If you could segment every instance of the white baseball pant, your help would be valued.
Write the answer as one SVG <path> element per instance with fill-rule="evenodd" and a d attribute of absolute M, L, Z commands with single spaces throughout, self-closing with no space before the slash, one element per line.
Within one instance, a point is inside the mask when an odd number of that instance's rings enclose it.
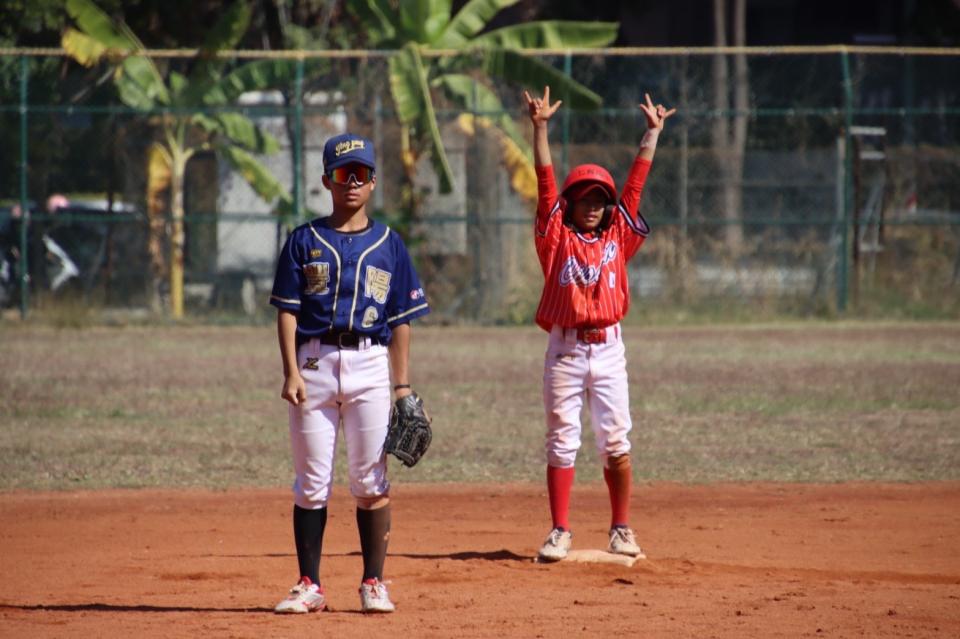
<path fill-rule="evenodd" d="M 632 425 L 629 409 L 629 396 L 625 352 L 620 325 L 606 327 L 606 342 L 590 344 L 578 341 L 576 330 L 554 326 L 550 333 L 544 364 L 543 397 L 547 424 L 546 453 L 548 465 L 561 468 L 573 467 L 581 443 L 581 413 L 585 396 L 588 403 L 597 450 L 605 464 L 608 457 L 629 453 L 631 448 L 628 435 Z"/>
<path fill-rule="evenodd" d="M 382 345 L 362 343 L 359 349 L 340 349 L 311 339 L 298 349 L 298 364 L 305 383 L 307 399 L 301 405 L 289 407 L 290 436 L 296 477 L 293 487 L 295 504 L 305 509 L 318 509 L 327 506 L 333 485 L 334 461 L 339 427 L 341 423 L 346 445 L 350 491 L 359 501 L 388 495 L 390 486 L 387 476 L 386 455 L 384 449 L 391 407 L 388 348 Z"/>

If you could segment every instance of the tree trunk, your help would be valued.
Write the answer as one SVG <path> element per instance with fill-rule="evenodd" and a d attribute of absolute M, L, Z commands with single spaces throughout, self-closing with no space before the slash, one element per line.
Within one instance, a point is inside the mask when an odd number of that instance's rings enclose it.
<path fill-rule="evenodd" d="M 412 228 L 413 224 L 419 220 L 419 209 L 420 199 L 417 194 L 416 184 L 417 166 L 420 154 L 415 148 L 415 142 L 412 138 L 410 127 L 402 124 L 400 133 L 401 151 L 401 160 L 404 173 L 404 183 L 401 188 L 401 199 L 402 215 L 404 223 L 408 228 Z"/>
<path fill-rule="evenodd" d="M 473 221 L 469 223 L 471 242 L 471 256 L 473 272 L 473 293 L 472 300 L 473 316 L 483 322 L 491 322 L 501 318 L 497 313 L 503 313 L 507 282 L 503 269 L 504 259 L 502 232 L 499 216 L 503 204 L 500 198 L 500 154 L 496 139 L 488 127 L 481 126 L 474 115 L 474 133 L 469 149 L 467 178 L 467 203 L 469 216 Z"/>
<path fill-rule="evenodd" d="M 743 245 L 743 198 L 744 158 L 747 133 L 747 110 L 749 106 L 749 89 L 747 59 L 744 53 L 739 52 L 734 55 L 734 71 L 733 104 L 734 110 L 731 148 L 730 179 L 726 185 L 728 192 L 728 210 L 733 212 L 737 222 L 729 227 L 732 234 L 728 235 L 728 242 L 739 248 Z M 734 0 L 734 46 L 742 47 L 746 45 L 745 0 Z"/>
<path fill-rule="evenodd" d="M 147 248 L 150 264 L 150 281 L 147 293 L 149 306 L 153 313 L 160 314 L 162 310 L 161 284 L 167 272 L 165 240 L 167 236 L 166 227 L 167 196 L 170 180 L 170 164 L 161 146 L 155 143 L 150 147 L 147 174 L 147 209 L 148 231 Z"/>
<path fill-rule="evenodd" d="M 171 317 L 178 320 L 183 318 L 184 312 L 184 246 L 185 242 L 184 225 L 184 178 L 186 161 L 184 157 L 175 150 L 171 178 L 171 219 L 170 242 L 170 293 Z"/>
<path fill-rule="evenodd" d="M 745 116 L 738 114 L 734 116 L 732 131 L 726 112 L 730 109 L 729 72 L 727 55 L 718 53 L 713 57 L 713 98 L 716 115 L 711 131 L 715 159 L 721 180 L 720 191 L 717 201 L 723 215 L 725 244 L 734 257 L 741 252 L 743 243 L 742 216 L 742 174 L 746 124 Z M 743 54 L 735 54 L 735 72 L 734 109 L 745 108 L 747 92 L 746 81 L 746 62 Z M 726 0 L 713 0 L 713 18 L 716 47 L 728 46 L 726 22 L 727 7 Z M 745 16 L 744 0 L 735 0 L 735 44 L 742 44 L 745 37 L 744 27 L 738 21 Z"/>

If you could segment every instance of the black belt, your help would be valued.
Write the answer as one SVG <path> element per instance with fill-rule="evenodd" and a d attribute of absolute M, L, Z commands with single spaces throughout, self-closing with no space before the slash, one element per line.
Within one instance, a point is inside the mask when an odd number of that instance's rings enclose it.
<path fill-rule="evenodd" d="M 362 340 L 369 339 L 371 344 L 379 344 L 379 340 L 373 337 L 366 336 L 351 332 L 340 332 L 338 333 L 326 333 L 315 337 L 321 344 L 328 345 L 337 346 L 338 348 L 355 349 L 359 347 Z"/>

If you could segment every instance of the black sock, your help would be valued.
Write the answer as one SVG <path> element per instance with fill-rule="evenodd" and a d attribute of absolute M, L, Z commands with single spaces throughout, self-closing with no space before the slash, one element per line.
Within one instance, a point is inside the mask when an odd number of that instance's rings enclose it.
<path fill-rule="evenodd" d="M 390 504 L 378 509 L 372 510 L 357 509 L 357 524 L 360 537 L 364 568 L 363 580 L 374 578 L 382 581 L 383 575 L 383 567 L 386 555 L 391 521 Z"/>
<path fill-rule="evenodd" d="M 295 504 L 293 514 L 293 525 L 298 562 L 301 576 L 309 577 L 313 583 L 319 584 L 319 568 L 323 538 L 327 517 L 327 507 L 315 510 L 303 509 Z"/>

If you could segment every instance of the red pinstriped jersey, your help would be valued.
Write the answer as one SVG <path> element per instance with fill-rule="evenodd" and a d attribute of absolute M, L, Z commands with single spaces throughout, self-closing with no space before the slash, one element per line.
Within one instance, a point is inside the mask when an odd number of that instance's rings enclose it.
<path fill-rule="evenodd" d="M 649 233 L 649 227 L 639 212 L 642 190 L 652 162 L 638 156 L 633 163 L 618 204 L 614 209 L 609 226 L 600 234 L 580 232 L 563 224 L 566 202 L 559 197 L 552 166 L 537 167 L 538 185 L 538 206 L 535 224 L 535 243 L 545 282 L 536 316 L 536 323 L 548 332 L 554 324 L 568 328 L 601 327 L 612 325 L 624 317 L 629 307 L 629 292 L 626 263 L 639 249 Z"/>

